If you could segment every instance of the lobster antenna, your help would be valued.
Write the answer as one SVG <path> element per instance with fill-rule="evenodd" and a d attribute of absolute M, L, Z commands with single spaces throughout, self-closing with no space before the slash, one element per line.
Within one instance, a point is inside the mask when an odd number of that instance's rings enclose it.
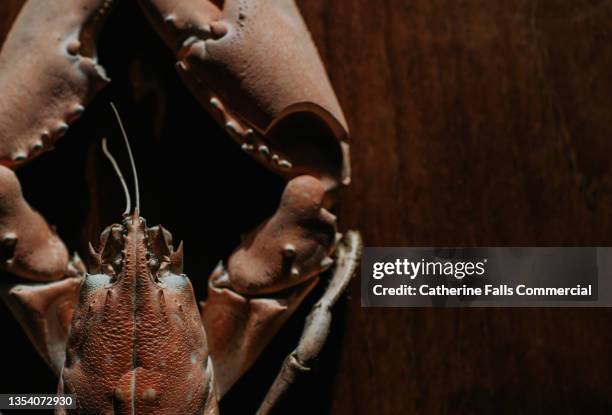
<path fill-rule="evenodd" d="M 139 184 L 134 159 L 132 153 L 130 144 L 124 127 L 121 118 L 117 109 L 112 102 L 110 104 L 114 112 L 122 133 L 124 139 L 128 154 L 132 170 L 134 182 L 135 190 L 135 210 L 140 212 L 140 207 Z"/>
<path fill-rule="evenodd" d="M 103 152 L 112 165 L 122 185 L 124 192 L 126 200 L 126 207 L 123 215 L 129 214 L 131 207 L 131 199 L 128 188 L 127 184 L 124 178 L 116 160 L 109 151 L 107 147 L 107 140 L 105 136 L 102 140 L 102 148 Z"/>

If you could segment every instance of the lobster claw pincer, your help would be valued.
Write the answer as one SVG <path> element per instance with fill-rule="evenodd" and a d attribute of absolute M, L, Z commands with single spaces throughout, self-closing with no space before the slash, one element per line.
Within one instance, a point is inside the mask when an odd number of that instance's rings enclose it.
<path fill-rule="evenodd" d="M 265 166 L 288 180 L 301 175 L 311 175 L 320 179 L 328 191 L 350 181 L 348 150 L 348 128 L 343 114 L 309 32 L 293 0 L 272 1 L 266 0 L 241 0 L 225 1 L 221 9 L 213 1 L 202 1 L 195 5 L 191 2 L 179 0 L 139 0 L 141 4 L 165 41 L 176 53 L 178 71 L 196 98 L 249 154 Z"/>
<path fill-rule="evenodd" d="M 0 55 L 0 89 L 2 96 L 0 103 L 0 164 L 14 168 L 51 149 L 54 144 L 68 129 L 69 125 L 79 118 L 94 95 L 109 81 L 103 68 L 98 64 L 96 46 L 97 36 L 113 4 L 114 0 L 56 0 L 50 7 L 45 0 L 31 0 L 26 2 L 18 16 L 2 48 Z"/>

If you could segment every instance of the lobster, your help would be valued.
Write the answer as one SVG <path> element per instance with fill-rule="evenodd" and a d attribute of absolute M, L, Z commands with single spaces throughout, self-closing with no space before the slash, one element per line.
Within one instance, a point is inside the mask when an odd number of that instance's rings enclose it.
<path fill-rule="evenodd" d="M 230 0 L 226 1 L 138 0 L 144 13 L 177 58 L 176 68 L 188 89 L 248 155 L 287 181 L 276 213 L 250 232 L 224 263 L 220 263 L 209 277 L 207 296 L 199 310 L 190 280 L 183 272 L 183 245 L 174 248 L 171 234 L 160 225 L 149 228 L 140 213 L 137 175 L 125 129 L 119 119 L 131 161 L 136 193 L 134 210 L 120 169 L 104 143 L 103 150 L 116 169 L 129 200 L 121 222 L 108 226 L 101 234 L 97 249 L 91 246 L 89 270 L 76 254 L 72 257 L 56 232 L 25 200 L 14 170 L 51 149 L 110 78 L 97 60 L 96 41 L 115 0 L 28 0 L 19 14 L 0 52 L 0 177 L 0 267 L 5 272 L 41 283 L 15 285 L 4 298 L 41 356 L 58 376 L 60 393 L 73 393 L 78 403 L 74 413 L 218 413 L 217 403 L 255 362 L 267 345 L 314 287 L 324 278 L 328 287 L 309 314 L 297 347 L 286 359 L 257 412 L 263 414 L 271 412 L 297 377 L 309 370 L 329 334 L 332 308 L 350 281 L 358 262 L 362 243 L 358 231 L 336 232 L 336 217 L 330 211 L 340 189 L 350 184 L 347 124 L 308 31 L 293 0 Z M 25 49 L 31 51 L 26 61 L 16 58 Z"/>

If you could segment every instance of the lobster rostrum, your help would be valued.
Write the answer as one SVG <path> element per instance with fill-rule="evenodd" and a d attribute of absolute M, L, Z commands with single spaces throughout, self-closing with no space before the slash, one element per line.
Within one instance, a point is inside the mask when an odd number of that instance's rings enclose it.
<path fill-rule="evenodd" d="M 327 288 L 308 316 L 302 336 L 295 350 L 288 356 L 258 412 L 269 413 L 296 377 L 310 368 L 329 332 L 331 309 L 348 284 L 360 256 L 361 240 L 358 232 L 337 233 L 336 218 L 330 211 L 339 189 L 350 183 L 347 125 L 312 40 L 293 0 L 138 0 L 139 5 L 177 58 L 177 70 L 191 92 L 247 154 L 288 181 L 275 214 L 250 232 L 224 263 L 220 263 L 208 279 L 208 293 L 199 311 L 189 279 L 182 272 L 182 244 L 175 250 L 170 233 L 160 226 L 149 228 L 139 212 L 138 193 L 134 211 L 129 204 L 122 221 L 103 230 L 97 250 L 91 247 L 89 271 L 76 254 L 72 257 L 54 229 L 24 200 L 14 169 L 51 149 L 109 79 L 96 54 L 97 37 L 116 0 L 26 0 L 0 52 L 0 214 L 0 266 L 5 272 L 44 284 L 14 286 L 4 298 L 43 358 L 60 377 L 59 390 L 77 395 L 77 413 L 218 413 L 217 402 L 251 366 L 281 327 L 324 275 Z M 30 51 L 25 59 L 16 59 L 24 49 Z"/>

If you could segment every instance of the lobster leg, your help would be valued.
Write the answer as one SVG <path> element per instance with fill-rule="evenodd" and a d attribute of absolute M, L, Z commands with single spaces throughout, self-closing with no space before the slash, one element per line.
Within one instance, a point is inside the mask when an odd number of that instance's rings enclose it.
<path fill-rule="evenodd" d="M 361 238 L 358 232 L 349 231 L 343 239 L 336 252 L 336 263 L 333 275 L 325 292 L 320 300 L 315 304 L 307 318 L 305 327 L 296 349 L 287 356 L 277 377 L 268 392 L 257 413 L 259 415 L 265 415 L 271 412 L 297 378 L 306 373 L 310 370 L 313 362 L 319 354 L 329 334 L 332 317 L 332 309 L 335 304 L 348 285 L 357 267 L 362 246 Z"/>

